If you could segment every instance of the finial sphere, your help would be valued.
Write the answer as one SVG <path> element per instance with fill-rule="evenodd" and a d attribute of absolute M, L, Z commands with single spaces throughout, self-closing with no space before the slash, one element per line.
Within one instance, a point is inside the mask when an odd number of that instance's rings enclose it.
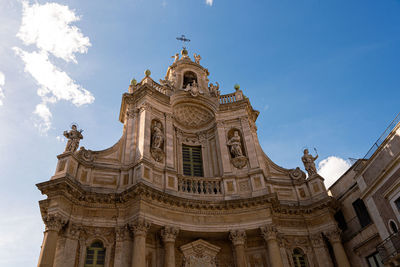
<path fill-rule="evenodd" d="M 151 74 L 151 72 L 148 68 L 145 72 L 146 77 L 149 77 Z"/>
<path fill-rule="evenodd" d="M 130 84 L 134 86 L 137 84 L 137 83 L 136 79 L 132 79 Z"/>
<path fill-rule="evenodd" d="M 234 87 L 235 90 L 239 90 L 240 89 L 240 85 L 239 84 L 235 84 Z"/>

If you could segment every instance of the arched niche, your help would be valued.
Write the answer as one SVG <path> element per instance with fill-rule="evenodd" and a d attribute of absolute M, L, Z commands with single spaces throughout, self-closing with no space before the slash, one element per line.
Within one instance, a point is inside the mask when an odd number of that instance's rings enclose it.
<path fill-rule="evenodd" d="M 186 88 L 188 84 L 192 85 L 194 82 L 198 84 L 197 74 L 191 71 L 185 71 L 183 75 L 183 84 L 182 88 Z"/>

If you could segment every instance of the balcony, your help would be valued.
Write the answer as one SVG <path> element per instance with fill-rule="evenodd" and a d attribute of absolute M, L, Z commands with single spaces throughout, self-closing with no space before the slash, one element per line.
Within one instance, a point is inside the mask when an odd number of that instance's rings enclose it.
<path fill-rule="evenodd" d="M 400 237 L 399 233 L 394 233 L 387 238 L 377 246 L 377 250 L 382 260 L 385 265 L 390 266 L 398 266 L 400 259 Z"/>

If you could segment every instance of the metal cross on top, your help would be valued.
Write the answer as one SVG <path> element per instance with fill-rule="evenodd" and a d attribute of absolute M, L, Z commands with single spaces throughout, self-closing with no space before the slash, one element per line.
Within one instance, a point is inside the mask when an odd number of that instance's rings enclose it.
<path fill-rule="evenodd" d="M 183 42 L 183 46 L 184 44 L 183 48 L 186 49 L 185 44 L 185 42 L 190 42 L 190 39 L 186 38 L 185 35 L 181 35 L 181 37 L 177 37 L 176 39 Z"/>

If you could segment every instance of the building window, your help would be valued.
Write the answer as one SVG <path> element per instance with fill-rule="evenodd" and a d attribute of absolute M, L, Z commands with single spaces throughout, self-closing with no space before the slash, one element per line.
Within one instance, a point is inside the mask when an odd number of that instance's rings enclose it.
<path fill-rule="evenodd" d="M 185 175 L 192 176 L 203 177 L 202 155 L 201 150 L 201 146 L 192 146 L 182 145 L 183 170 L 183 174 Z"/>
<path fill-rule="evenodd" d="M 104 267 L 105 259 L 105 249 L 101 241 L 94 241 L 91 246 L 87 248 L 86 258 L 84 267 Z"/>
<path fill-rule="evenodd" d="M 339 211 L 335 213 L 334 217 L 338 224 L 338 227 L 343 231 L 345 231 L 347 228 L 347 224 L 344 217 L 343 213 L 340 209 Z"/>
<path fill-rule="evenodd" d="M 356 201 L 352 203 L 353 207 L 355 211 L 361 226 L 362 227 L 364 227 L 370 224 L 371 223 L 371 219 L 369 215 L 368 211 L 363 201 L 364 200 L 358 199 Z"/>
<path fill-rule="evenodd" d="M 397 208 L 399 211 L 400 213 L 400 197 L 395 200 L 395 204 Z"/>
<path fill-rule="evenodd" d="M 293 256 L 292 256 L 294 264 L 294 267 L 306 267 L 308 266 L 306 261 L 305 256 L 302 250 L 297 248 L 293 250 Z"/>
<path fill-rule="evenodd" d="M 378 252 L 374 253 L 374 254 L 369 256 L 368 258 L 367 256 L 367 260 L 369 267 L 384 267 L 384 264 L 383 264 L 380 256 Z"/>
<path fill-rule="evenodd" d="M 393 220 L 390 220 L 389 223 L 390 229 L 392 234 L 397 233 L 398 233 L 398 228 L 396 224 Z"/>

